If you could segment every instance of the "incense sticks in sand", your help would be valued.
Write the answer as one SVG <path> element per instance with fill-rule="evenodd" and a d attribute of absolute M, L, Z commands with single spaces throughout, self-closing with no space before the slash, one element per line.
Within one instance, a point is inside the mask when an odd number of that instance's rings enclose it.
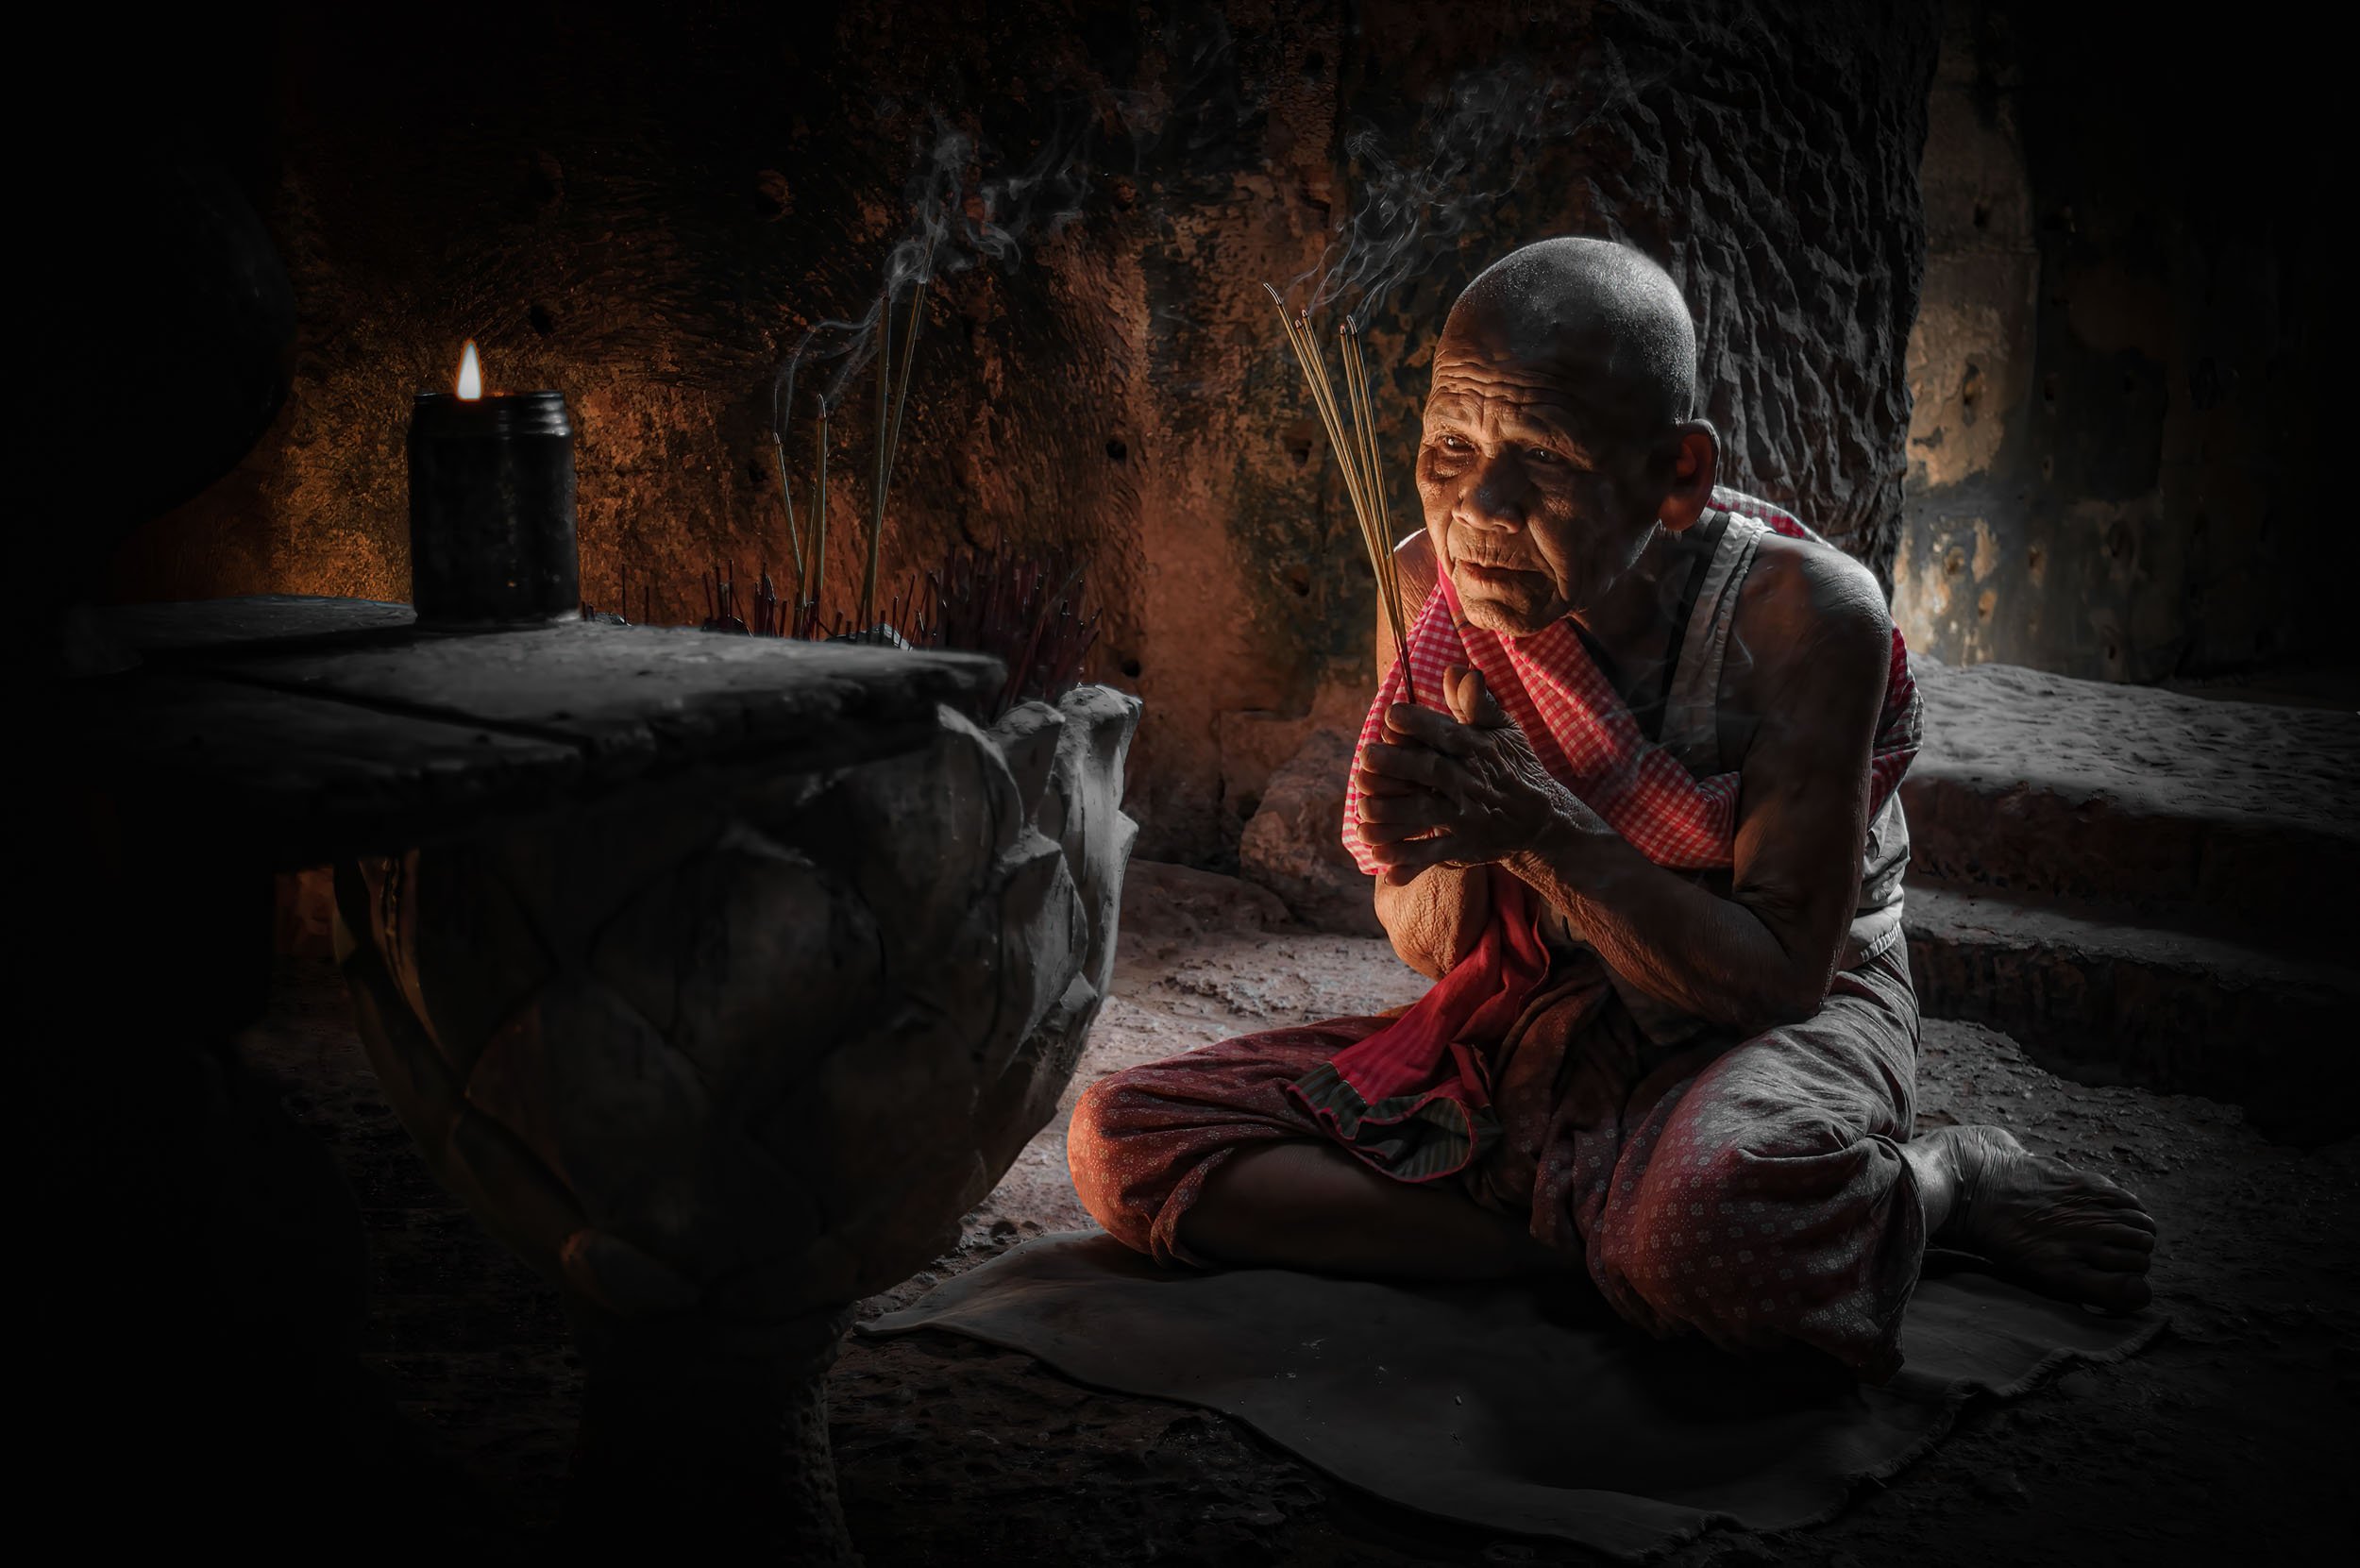
<path fill-rule="evenodd" d="M 875 356 L 878 368 L 877 428 L 869 524 L 856 620 L 851 635 L 864 641 L 874 629 L 883 530 L 890 481 L 908 397 L 918 337 L 923 322 L 926 283 L 922 278 L 913 289 L 902 338 L 897 385 L 893 370 L 892 294 L 881 295 L 875 313 L 879 337 Z M 784 429 L 774 430 L 774 455 L 780 478 L 795 575 L 793 635 L 808 635 L 824 622 L 823 597 L 827 545 L 830 404 L 823 393 L 814 397 L 816 425 L 811 530 L 808 546 L 797 514 L 785 463 Z"/>
<path fill-rule="evenodd" d="M 1342 473 L 1403 673 L 1405 701 L 1416 701 L 1408 661 L 1408 626 L 1391 541 L 1390 513 L 1375 437 L 1371 394 L 1358 334 L 1348 319 L 1339 328 L 1340 352 L 1348 408 L 1340 404 L 1306 312 L 1290 314 L 1278 291 L 1265 283 L 1323 423 Z"/>

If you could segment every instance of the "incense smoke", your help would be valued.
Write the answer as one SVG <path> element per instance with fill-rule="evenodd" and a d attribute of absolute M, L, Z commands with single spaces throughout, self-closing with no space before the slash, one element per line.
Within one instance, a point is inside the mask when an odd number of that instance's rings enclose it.
<path fill-rule="evenodd" d="M 1026 251 L 1078 220 L 1091 192 L 1099 132 L 1110 131 L 1118 152 L 1127 143 L 1131 177 L 1140 177 L 1150 155 L 1171 147 L 1192 153 L 1233 130 L 1244 113 L 1235 93 L 1235 40 L 1216 7 L 1183 2 L 1170 8 L 1155 30 L 1166 63 L 1160 93 L 1102 85 L 1059 100 L 1038 151 L 1020 168 L 969 180 L 978 164 L 991 161 L 990 148 L 935 112 L 931 134 L 914 140 L 912 168 L 904 192 L 911 220 L 883 263 L 878 295 L 859 318 L 818 321 L 804 333 L 774 379 L 774 430 L 797 416 L 795 384 L 827 367 L 818 393 L 833 412 L 854 379 L 871 364 L 887 319 L 927 282 L 988 261 L 1013 274 Z"/>
<path fill-rule="evenodd" d="M 1020 170 L 968 182 L 979 158 L 976 140 L 936 114 L 931 137 L 915 143 L 912 172 L 905 188 L 910 224 L 884 260 L 878 295 L 860 318 L 821 320 L 809 328 L 781 368 L 774 384 L 774 428 L 782 429 L 794 413 L 797 379 L 827 368 L 818 394 L 832 411 L 840 402 L 850 382 L 871 363 L 882 343 L 881 327 L 912 295 L 934 280 L 988 261 L 1013 273 L 1028 245 L 1054 235 L 1077 218 L 1091 188 L 1088 150 L 1092 122 L 1075 109 L 1062 108 L 1037 155 Z"/>

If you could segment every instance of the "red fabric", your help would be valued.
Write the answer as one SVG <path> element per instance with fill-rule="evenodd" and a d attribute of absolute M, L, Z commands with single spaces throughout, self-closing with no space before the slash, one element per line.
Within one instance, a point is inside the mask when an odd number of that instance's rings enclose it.
<path fill-rule="evenodd" d="M 1718 1043 L 1663 1057 L 1613 1008 L 1574 1033 L 1538 1041 L 1532 1095 L 1500 1084 L 1500 1146 L 1493 1158 L 1458 1178 L 1469 1200 L 1526 1220 L 1537 1240 L 1583 1256 L 1602 1295 L 1622 1317 L 1660 1336 L 1692 1331 L 1732 1350 L 1812 1345 L 1880 1381 L 1899 1364 L 1897 1334 L 1924 1251 L 1923 1211 L 1897 1146 L 1911 1136 L 1917 1015 L 1904 953 L 1892 951 L 1838 977 L 1820 1014 L 1728 1049 Z M 1065 1141 L 1074 1189 L 1087 1210 L 1119 1240 L 1168 1266 L 1217 1266 L 1187 1246 L 1181 1233 L 1209 1177 L 1239 1152 L 1322 1132 L 1290 1087 L 1391 1021 L 1354 1016 L 1238 1037 L 1105 1075 L 1079 1095 Z"/>
<path fill-rule="evenodd" d="M 1455 590 L 1444 571 L 1408 638 L 1408 655 L 1389 673 L 1365 720 L 1344 804 L 1342 840 L 1364 873 L 1375 874 L 1377 865 L 1359 836 L 1358 756 L 1382 734 L 1384 713 L 1402 697 L 1406 665 L 1420 705 L 1444 712 L 1442 672 L 1452 663 L 1472 666 L 1550 772 L 1651 861 L 1670 868 L 1701 869 L 1730 866 L 1739 775 L 1733 772 L 1699 779 L 1645 734 L 1567 621 L 1525 638 L 1505 637 L 1464 623 Z M 1325 1092 L 1294 1095 L 1331 1134 L 1380 1167 L 1390 1163 L 1357 1146 L 1352 1131 L 1363 1118 L 1391 1127 L 1411 1112 L 1366 1118 L 1367 1109 L 1393 1100 L 1420 1109 L 1446 1100 L 1462 1108 L 1470 1133 L 1467 1150 L 1453 1162 L 1420 1172 L 1418 1181 L 1452 1174 L 1474 1157 L 1490 1102 L 1483 1050 L 1504 1037 L 1549 969 L 1537 902 L 1515 878 L 1495 877 L 1493 918 L 1475 948 L 1400 1020 L 1336 1055 L 1330 1067 L 1360 1104 L 1339 1108 Z M 1870 759 L 1872 815 L 1897 785 L 1920 744 L 1923 719 L 1903 641 L 1896 628 L 1883 712 Z M 1715 502 L 1762 521 L 1782 535 L 1825 544 L 1791 515 L 1748 497 L 1722 491 Z"/>

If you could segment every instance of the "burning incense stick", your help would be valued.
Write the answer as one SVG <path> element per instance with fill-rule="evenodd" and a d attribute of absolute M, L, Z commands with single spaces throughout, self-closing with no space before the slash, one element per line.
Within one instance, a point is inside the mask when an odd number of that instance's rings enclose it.
<path fill-rule="evenodd" d="M 1408 631 L 1398 574 L 1391 548 L 1390 517 L 1375 438 L 1372 399 L 1357 334 L 1348 320 L 1339 329 L 1348 412 L 1340 406 L 1306 312 L 1290 316 L 1276 290 L 1266 284 L 1316 408 L 1320 413 L 1347 489 L 1403 673 L 1405 700 L 1416 701 L 1408 663 Z"/>
<path fill-rule="evenodd" d="M 809 623 L 818 625 L 823 590 L 826 555 L 828 500 L 829 412 L 824 394 L 815 396 L 817 407 L 814 500 L 814 528 L 808 592 L 801 609 Z"/>
<path fill-rule="evenodd" d="M 1359 336 L 1348 319 L 1338 329 L 1348 395 L 1356 415 L 1363 492 L 1371 504 L 1370 514 L 1375 521 L 1374 535 L 1379 550 L 1374 562 L 1380 590 L 1386 597 L 1399 649 L 1404 630 L 1397 570 L 1391 546 L 1390 512 L 1375 437 L 1373 404 Z"/>
<path fill-rule="evenodd" d="M 1362 353 L 1360 334 L 1347 324 L 1348 339 L 1359 394 L 1360 412 L 1364 444 L 1364 471 L 1374 504 L 1373 515 L 1377 519 L 1376 539 L 1382 563 L 1382 589 L 1388 597 L 1390 619 L 1394 632 L 1396 658 L 1403 664 L 1406 695 L 1414 702 L 1414 693 L 1408 689 L 1408 637 L 1412 619 L 1402 589 L 1384 472 L 1377 447 L 1374 420 L 1374 400 Z"/>
<path fill-rule="evenodd" d="M 793 488 L 784 459 L 783 430 L 773 424 L 774 457 L 788 530 L 791 563 L 794 571 L 791 604 L 800 606 L 802 599 L 806 570 L 803 546 L 792 496 Z M 628 611 L 627 589 L 625 606 Z"/>
<path fill-rule="evenodd" d="M 881 297 L 878 308 L 880 339 L 876 354 L 878 372 L 874 468 L 871 495 L 871 514 L 864 576 L 853 634 L 864 635 L 874 623 L 872 613 L 879 567 L 888 461 L 887 443 L 891 362 L 891 329 L 890 293 Z"/>
<path fill-rule="evenodd" d="M 886 445 L 885 476 L 887 485 L 898 457 L 898 450 L 912 373 L 917 344 L 924 320 L 923 307 L 925 284 L 921 281 L 913 291 L 909 320 L 905 329 L 902 360 L 890 436 Z"/>
<path fill-rule="evenodd" d="M 892 381 L 891 292 L 883 296 L 879 304 L 878 389 L 876 468 L 870 530 L 856 634 L 864 635 L 875 625 L 876 599 L 882 535 L 891 475 L 909 389 L 917 340 L 923 317 L 923 281 L 913 289 L 908 321 L 905 326 L 898 388 Z"/>

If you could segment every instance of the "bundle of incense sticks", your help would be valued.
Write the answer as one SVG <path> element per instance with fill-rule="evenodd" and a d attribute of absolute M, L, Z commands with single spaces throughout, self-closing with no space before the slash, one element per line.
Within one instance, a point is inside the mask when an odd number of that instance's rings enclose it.
<path fill-rule="evenodd" d="M 918 340 L 922 326 L 926 280 L 922 278 L 914 286 L 902 339 L 898 382 L 894 379 L 891 290 L 881 296 L 875 311 L 880 337 L 876 356 L 878 368 L 877 428 L 869 525 L 854 634 L 866 636 L 874 628 L 883 530 L 892 470 L 898 451 Z M 774 429 L 774 454 L 788 528 L 790 555 L 795 571 L 794 612 L 789 620 L 799 635 L 809 635 L 827 621 L 823 606 L 828 512 L 829 406 L 824 394 L 815 396 L 816 428 L 811 533 L 807 546 L 797 514 L 785 461 L 784 428 Z"/>
<path fill-rule="evenodd" d="M 1416 701 L 1408 658 L 1408 626 L 1391 541 L 1390 513 L 1376 445 L 1371 396 L 1359 337 L 1348 317 L 1339 328 L 1340 348 L 1348 409 L 1340 407 L 1306 312 L 1290 314 L 1278 291 L 1265 283 L 1325 428 L 1343 475 L 1402 669 L 1405 701 Z"/>
<path fill-rule="evenodd" d="M 793 604 L 788 620 L 795 636 L 808 636 L 807 624 L 818 619 L 827 538 L 829 407 L 823 396 L 815 396 L 815 465 L 812 500 L 813 525 L 808 547 L 798 520 L 784 453 L 784 421 L 773 429 L 775 458 L 788 530 L 790 558 L 794 569 Z"/>

